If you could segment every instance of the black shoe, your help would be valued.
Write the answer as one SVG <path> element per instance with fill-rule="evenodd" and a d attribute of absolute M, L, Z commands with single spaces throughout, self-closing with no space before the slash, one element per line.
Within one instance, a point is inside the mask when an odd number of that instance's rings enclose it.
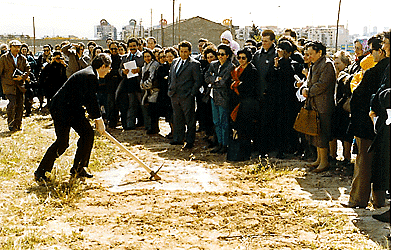
<path fill-rule="evenodd" d="M 184 147 L 181 148 L 184 149 L 191 149 L 195 146 L 194 145 L 193 143 L 186 143 Z"/>
<path fill-rule="evenodd" d="M 373 218 L 382 222 L 390 223 L 391 221 L 391 211 L 389 208 L 389 210 L 381 214 L 377 215 L 372 215 Z"/>
<path fill-rule="evenodd" d="M 170 145 L 182 145 L 185 143 L 176 141 L 172 141 L 171 140 Z"/>
<path fill-rule="evenodd" d="M 78 170 L 74 169 L 71 169 L 71 173 L 70 171 L 72 177 L 77 178 L 91 178 L 95 177 L 93 175 L 88 173 L 82 168 Z"/>
<path fill-rule="evenodd" d="M 343 207 L 350 208 L 366 208 L 366 204 L 365 206 L 363 206 L 350 202 L 342 202 L 344 203 L 340 203 Z"/>

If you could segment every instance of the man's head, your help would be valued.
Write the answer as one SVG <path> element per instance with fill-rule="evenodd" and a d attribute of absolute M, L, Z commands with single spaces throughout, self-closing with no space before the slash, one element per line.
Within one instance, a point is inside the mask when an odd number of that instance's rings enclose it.
<path fill-rule="evenodd" d="M 183 41 L 178 44 L 179 54 L 182 60 L 184 60 L 188 59 L 191 53 L 192 46 L 190 42 L 186 41 Z"/>
<path fill-rule="evenodd" d="M 157 43 L 155 38 L 153 37 L 148 37 L 147 40 L 147 48 L 151 50 L 155 50 L 154 49 Z"/>
<path fill-rule="evenodd" d="M 22 44 L 20 41 L 16 40 L 13 40 L 9 42 L 10 53 L 11 52 L 15 57 L 18 54 L 21 48 Z"/>
<path fill-rule="evenodd" d="M 271 46 L 272 46 L 275 41 L 275 35 L 273 31 L 271 30 L 264 30 L 262 33 L 262 46 L 267 52 Z"/>
<path fill-rule="evenodd" d="M 118 49 L 119 43 L 115 41 L 111 42 L 109 45 L 109 49 L 111 53 L 111 55 L 118 55 Z"/>
<path fill-rule="evenodd" d="M 371 52 L 372 57 L 373 55 L 374 62 L 378 62 L 380 61 L 386 57 L 386 53 L 384 49 L 382 48 L 383 42 L 380 38 L 381 37 L 373 36 L 375 37 L 371 37 L 368 41 L 368 44 L 370 48 Z"/>
<path fill-rule="evenodd" d="M 305 49 L 307 51 L 309 58 L 312 63 L 314 63 L 321 57 L 326 55 L 326 48 L 321 42 L 315 41 L 316 42 L 311 42 L 306 44 Z"/>
<path fill-rule="evenodd" d="M 208 40 L 204 38 L 200 38 L 198 41 L 198 46 L 200 54 L 201 53 L 203 52 L 203 45 L 208 42 Z"/>
<path fill-rule="evenodd" d="M 128 47 L 128 50 L 133 54 L 135 54 L 137 52 L 139 44 L 139 41 L 135 38 L 130 38 L 127 43 Z"/>
<path fill-rule="evenodd" d="M 55 51 L 53 54 L 52 58 L 53 62 L 60 63 L 61 63 L 63 59 L 62 54 L 60 51 Z"/>
<path fill-rule="evenodd" d="M 111 70 L 111 65 L 112 61 L 111 56 L 105 53 L 100 53 L 94 58 L 91 65 L 92 65 L 93 69 L 97 70 L 98 74 L 100 78 L 104 78 Z"/>

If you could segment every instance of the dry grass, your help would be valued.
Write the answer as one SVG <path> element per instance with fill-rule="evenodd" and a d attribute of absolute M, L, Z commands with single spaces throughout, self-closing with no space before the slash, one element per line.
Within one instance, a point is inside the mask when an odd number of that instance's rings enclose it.
<path fill-rule="evenodd" d="M 311 204 L 291 193 L 288 182 L 296 177 L 302 177 L 304 172 L 288 167 L 279 167 L 267 161 L 244 165 L 232 171 L 233 177 L 227 180 L 250 191 L 236 190 L 230 186 L 225 192 L 190 193 L 186 191 L 138 190 L 122 193 L 112 194 L 99 184 L 69 178 L 69 171 L 76 148 L 75 143 L 78 136 L 72 131 L 70 147 L 57 161 L 48 184 L 39 186 L 33 179 L 33 174 L 45 151 L 55 138 L 49 117 L 35 117 L 24 119 L 24 131 L 10 134 L 3 131 L 0 141 L 0 249 L 158 249 L 367 249 L 385 249 L 372 243 L 351 224 L 348 215 L 341 213 L 335 213 L 317 204 Z M 95 141 L 89 168 L 95 173 L 106 169 L 118 161 L 115 149 L 108 141 L 98 137 Z M 52 229 L 53 222 L 60 226 Z M 98 236 L 93 237 L 89 232 Z"/>

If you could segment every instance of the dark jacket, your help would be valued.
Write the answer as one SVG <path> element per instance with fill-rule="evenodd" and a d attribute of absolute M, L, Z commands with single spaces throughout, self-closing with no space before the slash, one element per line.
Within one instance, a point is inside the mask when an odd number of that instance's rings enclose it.
<path fill-rule="evenodd" d="M 112 61 L 111 67 L 111 71 L 105 76 L 106 90 L 108 94 L 115 94 L 117 88 L 122 78 L 119 73 L 119 69 L 121 62 L 121 57 L 118 53 L 118 55 L 111 55 Z"/>
<path fill-rule="evenodd" d="M 272 45 L 267 52 L 264 48 L 260 49 L 261 50 L 256 51 L 253 57 L 252 62 L 257 69 L 259 73 L 259 80 L 257 84 L 257 89 L 259 94 L 261 95 L 265 93 L 267 94 L 275 91 L 270 89 L 275 84 L 274 74 L 274 59 L 277 55 L 275 45 Z"/>
<path fill-rule="evenodd" d="M 71 76 L 53 97 L 50 104 L 50 111 L 53 119 L 63 122 L 71 119 L 71 117 L 85 117 L 85 106 L 90 118 L 95 119 L 100 118 L 101 114 L 96 94 L 98 83 L 98 75 L 96 70 L 95 70 L 90 66 L 77 72 Z"/>
<path fill-rule="evenodd" d="M 52 62 L 51 64 L 47 64 L 43 70 L 41 71 L 39 79 L 41 88 L 42 88 L 46 97 L 46 98 L 51 99 L 54 95 L 63 85 L 66 81 L 67 79 L 66 72 L 66 68 L 62 63 Z"/>
<path fill-rule="evenodd" d="M 378 62 L 373 68 L 368 69 L 365 73 L 362 80 L 358 86 L 354 89 L 352 97 L 350 102 L 351 114 L 351 121 L 349 127 L 348 133 L 361 138 L 366 139 L 373 140 L 375 136 L 373 124 L 369 116 L 370 106 L 370 101 L 373 94 L 375 94 L 381 85 L 381 83 L 384 72 L 390 61 L 389 57 Z"/>
<path fill-rule="evenodd" d="M 211 62 L 211 63 L 205 75 L 205 81 L 207 84 L 211 84 L 213 95 L 213 101 L 216 106 L 221 106 L 228 109 L 229 99 L 228 91 L 232 82 L 231 77 L 231 72 L 234 68 L 234 66 L 229 59 L 222 65 L 221 65 L 219 60 Z M 223 78 L 221 80 L 216 82 L 216 79 L 219 77 Z"/>
<path fill-rule="evenodd" d="M 121 84 L 123 84 L 123 88 L 124 92 L 130 93 L 137 92 L 141 92 L 140 85 L 141 77 L 141 73 L 140 71 L 138 77 L 133 77 L 128 79 L 126 75 L 122 73 L 122 70 L 125 69 L 124 65 L 126 62 L 133 61 L 133 59 L 136 63 L 136 66 L 141 69 L 143 67 L 144 63 L 144 59 L 142 53 L 138 50 L 134 56 L 130 53 L 127 54 L 122 56 L 120 65 L 119 69 L 119 73 L 120 75 L 123 79 Z"/>
<path fill-rule="evenodd" d="M 185 98 L 190 96 L 194 97 L 197 93 L 202 83 L 203 76 L 201 71 L 200 62 L 190 57 L 185 61 L 185 62 L 180 68 L 178 72 L 176 72 L 176 68 L 181 58 L 177 58 L 172 62 L 168 80 L 169 87 L 168 92 L 168 96 L 171 97 L 175 96 Z"/>

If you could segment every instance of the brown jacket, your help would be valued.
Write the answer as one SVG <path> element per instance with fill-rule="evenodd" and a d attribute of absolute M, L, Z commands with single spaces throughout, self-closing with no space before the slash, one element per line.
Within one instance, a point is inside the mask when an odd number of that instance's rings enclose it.
<path fill-rule="evenodd" d="M 25 56 L 19 54 L 17 61 L 17 66 L 15 66 L 13 58 L 10 52 L 7 52 L 7 53 L 1 56 L 0 59 L 0 75 L 3 92 L 6 95 L 16 95 L 17 84 L 21 86 L 25 83 L 23 82 L 19 81 L 14 81 L 12 77 L 13 74 L 16 68 L 17 68 L 23 72 L 25 72 L 29 73 L 30 71 L 30 67 L 28 62 Z"/>
<path fill-rule="evenodd" d="M 323 55 L 320 59 L 318 59 L 312 67 L 312 75 L 309 74 L 307 86 L 309 90 L 308 93 L 308 98 L 311 98 L 311 103 L 313 107 L 317 109 L 319 113 L 332 113 L 335 104 L 334 101 L 334 94 L 336 79 L 335 69 L 332 61 Z"/>

